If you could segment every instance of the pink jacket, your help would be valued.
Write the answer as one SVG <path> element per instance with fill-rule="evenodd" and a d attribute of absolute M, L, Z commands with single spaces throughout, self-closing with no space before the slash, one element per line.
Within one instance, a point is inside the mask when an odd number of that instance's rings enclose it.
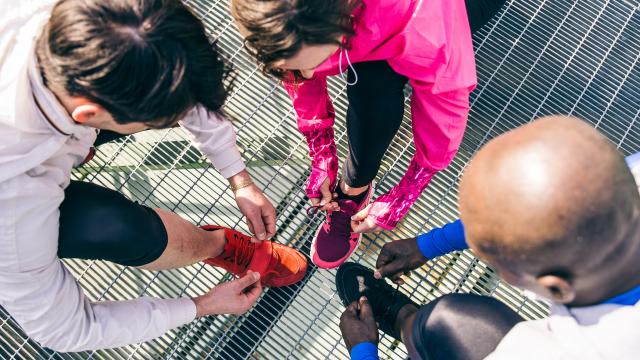
<path fill-rule="evenodd" d="M 332 126 L 335 118 L 332 103 L 327 90 L 326 77 L 346 71 L 349 59 L 352 63 L 379 60 L 386 60 L 396 72 L 409 78 L 409 82 L 413 89 L 411 98 L 412 124 L 416 152 L 405 175 L 399 183 L 387 193 L 375 200 L 369 213 L 378 225 L 386 229 L 392 229 L 414 203 L 436 172 L 445 168 L 455 155 L 463 136 L 469 109 L 469 93 L 474 89 L 476 82 L 474 53 L 464 0 L 363 0 L 363 5 L 353 13 L 356 34 L 348 40 L 350 44 L 350 50 L 339 50 L 317 68 L 313 78 L 297 83 L 283 82 L 291 98 L 297 114 L 297 126 L 307 140 L 313 167 L 306 193 L 311 197 L 319 197 L 319 187 L 328 176 L 334 186 L 338 169 L 338 162 Z"/>

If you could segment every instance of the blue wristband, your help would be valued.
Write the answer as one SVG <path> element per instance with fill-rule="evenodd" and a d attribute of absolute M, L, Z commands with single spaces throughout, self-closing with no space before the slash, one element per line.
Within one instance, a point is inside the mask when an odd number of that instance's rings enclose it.
<path fill-rule="evenodd" d="M 362 342 L 353 347 L 350 354 L 352 360 L 378 360 L 379 358 L 377 353 L 377 349 L 376 345 L 370 342 Z"/>
<path fill-rule="evenodd" d="M 468 248 L 464 233 L 464 228 L 460 219 L 446 225 L 441 228 L 437 228 L 419 236 L 417 239 L 418 246 L 423 255 L 428 259 L 432 259 L 449 253 L 454 251 L 463 250 Z"/>

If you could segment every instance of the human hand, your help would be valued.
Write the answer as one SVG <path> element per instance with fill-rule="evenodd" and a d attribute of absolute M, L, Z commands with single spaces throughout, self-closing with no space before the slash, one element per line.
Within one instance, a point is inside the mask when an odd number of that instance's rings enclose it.
<path fill-rule="evenodd" d="M 248 271 L 244 277 L 217 285 L 206 294 L 192 299 L 196 305 L 196 317 L 200 317 L 215 314 L 230 314 L 239 315 L 244 313 L 250 309 L 263 291 L 259 280 L 261 275 L 256 272 Z"/>
<path fill-rule="evenodd" d="M 385 230 L 378 225 L 375 221 L 373 217 L 368 216 L 370 209 L 372 205 L 370 204 L 351 218 L 351 224 L 353 232 L 357 233 L 361 233 L 378 232 Z"/>
<path fill-rule="evenodd" d="M 376 261 L 376 271 L 373 273 L 375 278 L 380 279 L 384 277 L 389 277 L 395 284 L 403 284 L 402 275 L 409 275 L 410 271 L 415 269 L 425 264 L 428 260 L 422 253 L 418 245 L 416 237 L 407 239 L 393 241 L 384 245 Z"/>
<path fill-rule="evenodd" d="M 368 302 L 367 298 L 363 296 L 359 301 L 352 302 L 346 309 L 341 316 L 340 321 L 340 329 L 349 353 L 353 347 L 364 342 L 370 342 L 377 345 L 379 338 L 377 326 L 374 318 L 372 309 Z"/>
<path fill-rule="evenodd" d="M 255 184 L 250 185 L 236 190 L 235 194 L 235 199 L 239 209 L 246 218 L 250 232 L 256 237 L 251 240 L 256 242 L 268 239 L 275 235 L 276 229 L 276 214 L 275 209 L 271 202 Z"/>
<path fill-rule="evenodd" d="M 318 210 L 327 211 L 331 210 L 332 211 L 338 210 L 338 203 L 334 200 L 337 196 L 337 194 L 331 192 L 329 178 L 327 177 L 320 186 L 319 190 L 321 194 L 321 198 L 310 198 L 310 202 L 311 202 L 313 206 L 319 206 Z"/>

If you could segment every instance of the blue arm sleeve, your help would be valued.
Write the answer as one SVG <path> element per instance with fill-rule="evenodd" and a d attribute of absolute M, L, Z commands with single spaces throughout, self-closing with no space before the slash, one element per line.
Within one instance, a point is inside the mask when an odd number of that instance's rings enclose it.
<path fill-rule="evenodd" d="M 370 342 L 364 342 L 358 344 L 352 348 L 350 356 L 351 356 L 351 360 L 380 360 L 377 353 L 377 349 L 376 345 Z"/>
<path fill-rule="evenodd" d="M 464 229 L 461 220 L 457 220 L 440 228 L 436 228 L 424 234 L 420 235 L 417 239 L 418 245 L 425 258 L 430 259 L 447 254 L 454 251 L 467 249 L 468 247 L 465 238 Z"/>

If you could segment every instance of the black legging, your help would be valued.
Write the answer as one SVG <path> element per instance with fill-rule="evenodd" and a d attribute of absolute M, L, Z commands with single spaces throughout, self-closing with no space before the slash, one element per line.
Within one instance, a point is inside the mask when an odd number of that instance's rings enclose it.
<path fill-rule="evenodd" d="M 73 180 L 65 190 L 65 198 L 60 207 L 58 257 L 63 258 L 70 258 L 107 260 L 118 264 L 130 266 L 139 266 L 148 264 L 159 258 L 166 248 L 168 240 L 167 232 L 158 214 L 153 210 L 128 199 L 118 192 L 90 183 Z M 96 146 L 123 136 L 102 130 L 96 141 Z"/>
<path fill-rule="evenodd" d="M 412 326 L 413 330 L 411 338 L 412 344 L 407 347 L 410 352 L 414 351 L 424 360 L 468 360 L 483 359 L 495 350 L 497 346 L 507 333 L 519 322 L 523 320 L 518 314 L 499 301 L 491 297 L 468 294 L 450 294 L 439 298 L 423 306 L 418 310 Z"/>
<path fill-rule="evenodd" d="M 343 177 L 347 184 L 353 187 L 359 187 L 369 184 L 377 175 L 383 156 L 401 124 L 404 112 L 404 88 L 409 78 L 395 72 L 386 61 L 371 61 L 352 64 L 358 76 L 358 81 L 352 86 L 347 86 L 348 107 L 346 120 L 349 143 L 349 154 L 343 168 Z M 466 0 L 468 18 L 472 32 L 476 31 L 489 21 L 499 10 L 506 0 Z M 348 76 L 349 83 L 355 80 L 353 71 L 349 67 Z"/>

